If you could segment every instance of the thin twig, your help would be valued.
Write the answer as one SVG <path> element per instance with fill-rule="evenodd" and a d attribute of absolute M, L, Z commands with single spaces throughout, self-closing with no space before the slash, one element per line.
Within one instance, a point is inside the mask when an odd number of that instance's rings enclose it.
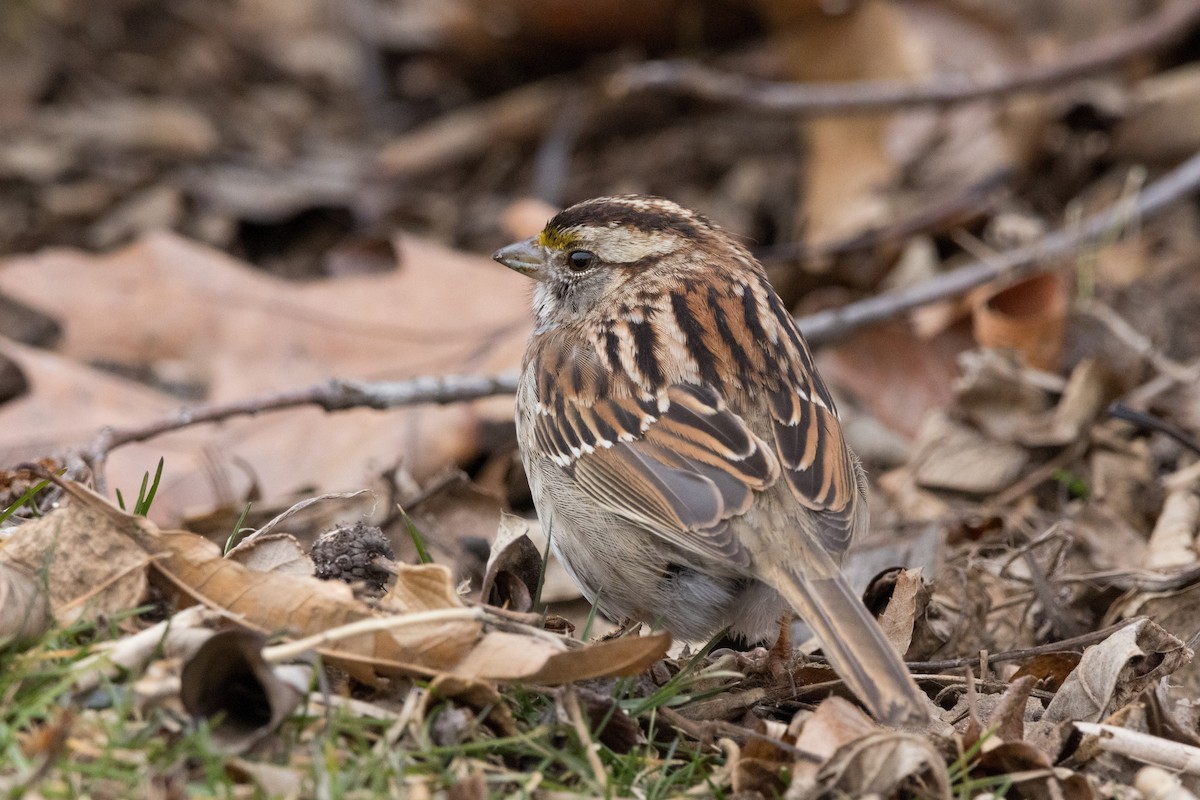
<path fill-rule="evenodd" d="M 988 660 L 990 664 L 1012 661 L 1019 661 L 1039 655 L 1078 649 L 1094 644 L 1107 638 L 1114 633 L 1145 618 L 1135 617 L 1104 628 L 1059 641 L 1036 646 L 997 653 L 989 654 Z M 978 662 L 978 655 L 936 661 L 908 662 L 909 671 L 921 673 L 933 673 L 956 669 L 965 666 L 972 666 Z"/>
<path fill-rule="evenodd" d="M 584 749 L 586 758 L 592 771 L 597 787 L 602 795 L 607 792 L 607 773 L 597 751 L 597 747 L 585 722 L 575 690 L 574 685 L 567 685 L 562 692 L 563 706 L 578 738 L 580 744 Z"/>
<path fill-rule="evenodd" d="M 1000 192 L 1012 179 L 1014 174 L 1011 168 L 1006 167 L 997 170 L 950 196 L 937 198 L 928 205 L 917 209 L 908 216 L 883 226 L 860 231 L 834 241 L 812 244 L 801 242 L 784 242 L 754 249 L 754 256 L 765 262 L 781 260 L 821 259 L 874 250 L 886 245 L 901 245 L 918 234 L 943 229 L 961 223 L 964 218 L 983 214 L 1000 197 Z"/>
<path fill-rule="evenodd" d="M 1015 280 L 1045 268 L 1045 263 L 1068 255 L 1121 229 L 1131 221 L 1153 217 L 1181 199 L 1200 191 L 1200 154 L 1196 154 L 1150 185 L 1136 197 L 1089 216 L 1072 228 L 1060 228 L 1031 243 L 997 254 L 994 258 L 979 260 L 921 283 L 865 299 L 840 308 L 827 310 L 800 318 L 798 322 L 809 343 L 814 346 L 829 342 L 867 325 L 889 319 L 925 305 L 963 294 L 981 285 L 1001 279 Z"/>
<path fill-rule="evenodd" d="M 623 70 L 610 80 L 610 90 L 619 95 L 648 90 L 667 90 L 699 97 L 705 100 L 774 112 L 801 115 L 876 113 L 907 107 L 959 103 L 1030 91 L 1044 91 L 1068 81 L 1091 76 L 1142 55 L 1159 51 L 1180 40 L 1200 21 L 1199 0 L 1173 0 L 1135 24 L 1114 34 L 1078 44 L 1054 64 L 1016 67 L 1006 73 L 985 77 L 956 74 L 939 75 L 923 83 L 888 80 L 847 83 L 787 83 L 756 80 L 683 61 L 650 62 Z"/>
<path fill-rule="evenodd" d="M 362 408 L 384 409 L 428 403 L 443 404 L 462 402 L 516 392 L 517 380 L 515 373 L 496 376 L 460 375 L 418 377 L 407 381 L 387 382 L 366 382 L 334 379 L 323 383 L 224 403 L 214 403 L 180 409 L 172 414 L 143 425 L 126 428 L 105 428 L 96 436 L 82 454 L 99 480 L 107 454 L 121 445 L 148 440 L 165 433 L 198 424 L 223 421 L 228 418 L 308 405 L 318 406 L 328 411 Z"/>

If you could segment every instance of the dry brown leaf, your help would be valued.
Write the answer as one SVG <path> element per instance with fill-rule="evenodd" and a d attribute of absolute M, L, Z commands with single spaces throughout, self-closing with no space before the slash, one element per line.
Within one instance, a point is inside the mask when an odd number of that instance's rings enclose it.
<path fill-rule="evenodd" d="M 76 664 L 73 670 L 74 684 L 77 691 L 84 692 L 94 688 L 104 681 L 113 679 L 122 672 L 135 675 L 143 673 L 155 659 L 188 659 L 211 636 L 222 618 L 219 612 L 203 606 L 191 606 L 163 621 L 131 635 L 97 644 L 95 653 Z"/>
<path fill-rule="evenodd" d="M 0 260 L 0 290 L 55 317 L 65 326 L 59 354 L 81 361 L 119 364 L 200 389 L 207 401 L 226 401 L 338 377 L 397 380 L 428 373 L 493 373 L 516 368 L 531 326 L 526 282 L 483 256 L 453 252 L 416 238 L 401 238 L 402 265 L 393 272 L 302 284 L 278 280 L 218 252 L 170 234 L 156 233 L 104 257 L 60 249 Z M 497 398 L 472 404 L 404 409 L 384 414 L 366 409 L 329 414 L 315 408 L 292 409 L 253 419 L 234 419 L 197 437 L 185 431 L 154 439 L 150 451 L 133 446 L 116 451 L 107 471 L 113 486 L 136 487 L 143 473 L 165 452 L 169 479 L 161 487 L 153 510 L 157 519 L 176 520 L 185 509 L 220 505 L 256 484 L 267 502 L 289 493 L 303 480 L 319 492 L 368 485 L 378 464 L 394 464 L 399 457 L 419 480 L 475 453 L 475 429 L 483 419 L 511 420 L 512 398 Z M 25 367 L 34 355 L 25 351 L 17 360 L 34 390 L 5 408 L 7 423 L 0 433 L 0 453 L 19 460 L 88 441 L 103 424 L 131 425 L 157 419 L 180 404 L 175 399 L 76 367 L 45 378 Z M 100 391 L 119 385 L 124 393 L 112 400 Z M 311 446 L 316 431 L 324 445 Z"/>
<path fill-rule="evenodd" d="M 803 719 L 794 744 L 798 749 L 822 758 L 824 764 L 843 745 L 861 738 L 877 730 L 879 726 L 865 714 L 860 708 L 844 698 L 831 696 L 820 703 L 812 714 Z M 812 787 L 822 764 L 800 759 L 795 762 L 793 769 L 793 790 L 806 786 Z"/>
<path fill-rule="evenodd" d="M 730 757 L 726 768 L 731 774 L 731 788 L 736 796 L 753 796 L 770 797 L 782 795 L 787 787 L 784 776 L 790 772 L 794 755 L 768 739 L 773 739 L 784 744 L 791 744 L 789 732 L 782 723 L 772 720 L 755 720 L 755 731 L 759 736 L 749 737 L 740 749 L 729 749 Z"/>
<path fill-rule="evenodd" d="M 1095 422 L 1103 417 L 1110 405 L 1124 390 L 1121 379 L 1100 360 L 1088 358 L 1081 361 L 1072 371 L 1062 396 L 1052 412 L 1031 418 L 1018 432 L 1016 440 L 1029 446 L 1062 446 L 1078 440 Z"/>
<path fill-rule="evenodd" d="M 1050 402 L 1044 386 L 1036 385 L 1030 372 L 1022 368 L 1014 354 L 991 350 L 971 350 L 962 354 L 960 361 L 963 373 L 955 388 L 959 408 L 971 423 L 992 438 L 1002 441 L 1017 441 L 1018 436 L 1030 423 L 1031 419 L 1050 408 Z"/>
<path fill-rule="evenodd" d="M 151 560 L 147 552 L 129 539 L 116 520 L 104 510 L 112 507 L 102 501 L 102 508 L 83 503 L 74 503 L 21 525 L 0 545 L 0 562 L 27 575 L 44 576 L 46 596 L 58 624 L 131 610 L 142 601 L 147 589 L 147 567 Z"/>
<path fill-rule="evenodd" d="M 667 633 L 616 640 L 574 649 L 555 636 L 531 629 L 520 633 L 483 631 L 484 612 L 462 607 L 448 569 L 440 564 L 397 565 L 396 583 L 380 605 L 399 616 L 386 618 L 354 597 L 349 585 L 276 573 L 262 573 L 221 557 L 220 547 L 201 537 L 183 531 L 161 531 L 147 519 L 125 514 L 77 483 L 59 482 L 77 506 L 136 544 L 142 555 L 152 554 L 153 573 L 180 593 L 180 601 L 197 602 L 233 615 L 246 627 L 263 634 L 285 631 L 293 636 L 318 637 L 316 648 L 326 659 L 366 682 L 378 675 L 432 675 L 444 672 L 479 680 L 520 680 L 548 684 L 636 673 L 664 655 L 671 639 Z M 277 647 L 270 661 L 291 650 L 290 645 Z M 341 627 L 346 627 L 350 635 L 338 635 Z"/>
<path fill-rule="evenodd" d="M 350 623 L 378 617 L 377 613 L 354 597 L 349 585 L 276 573 L 261 573 L 223 558 L 219 546 L 199 536 L 184 531 L 162 531 L 145 518 L 125 514 L 79 484 L 62 481 L 61 485 L 74 502 L 67 508 L 75 508 L 116 535 L 125 537 L 144 561 L 150 560 L 154 574 L 179 593 L 181 602 L 195 602 L 235 615 L 243 625 L 264 634 L 286 631 L 295 636 L 309 636 Z M 388 670 L 429 674 L 452 667 L 479 635 L 479 622 L 461 620 L 454 622 L 409 627 L 399 631 L 383 631 L 338 641 L 335 646 L 320 652 L 364 680 L 373 679 L 375 662 Z M 412 572 L 397 579 L 396 602 L 409 609 L 450 608 L 458 602 L 445 568 L 409 568 Z"/>
<path fill-rule="evenodd" d="M 1020 353 L 1027 365 L 1037 369 L 1056 372 L 1062 353 L 1066 314 L 1068 305 L 1065 284 L 1061 276 L 1056 273 L 1048 273 L 1031 277 L 995 291 L 982 299 L 974 309 L 973 321 L 976 340 L 982 347 L 1010 349 Z"/>
<path fill-rule="evenodd" d="M 1137 592 L 1114 603 L 1104 621 L 1106 623 L 1116 619 L 1142 615 L 1149 617 L 1163 628 L 1183 641 L 1194 644 L 1200 631 L 1200 583 L 1176 591 L 1164 592 Z M 1200 661 L 1194 659 L 1172 674 L 1170 686 L 1171 696 L 1190 699 L 1200 696 Z"/>
<path fill-rule="evenodd" d="M 481 719 L 503 736 L 518 736 L 520 732 L 511 708 L 492 685 L 480 680 L 455 675 L 443 674 L 435 677 L 430 684 L 429 700 L 439 697 L 452 698 L 469 706 L 478 713 L 485 714 Z"/>
<path fill-rule="evenodd" d="M 481 600 L 489 604 L 522 612 L 531 610 L 542 570 L 542 554 L 531 541 L 527 533 L 528 527 L 523 521 L 510 515 L 503 515 L 500 528 L 492 547 L 481 589 Z"/>
<path fill-rule="evenodd" d="M 919 614 L 923 614 L 928 603 L 929 595 L 924 586 L 919 569 L 906 569 L 899 571 L 896 577 L 892 594 L 883 613 L 879 618 L 880 625 L 892 646 L 896 651 L 907 655 L 912 643 L 916 621 Z"/>
<path fill-rule="evenodd" d="M 819 118 L 806 123 L 808 169 L 803 180 L 804 218 L 801 222 L 810 243 L 818 246 L 882 227 L 947 193 L 974 183 L 1000 169 L 1024 161 L 1032 114 L 1013 106 L 1006 113 L 979 103 L 949 109 L 919 110 L 901 113 Z M 873 0 L 856 3 L 843 13 L 832 14 L 822 5 L 759 0 L 794 79 L 801 81 L 837 81 L 933 79 L 939 72 L 954 73 L 1003 68 L 1019 57 L 993 32 L 944 5 L 903 4 Z"/>
<path fill-rule="evenodd" d="M 1200 149 L 1200 131 L 1191 123 L 1200 113 L 1200 65 L 1191 64 L 1148 77 L 1138 82 L 1131 92 L 1126 113 L 1113 132 L 1112 153 L 1118 158 L 1136 163 L 1147 161 L 1167 162 L 1186 157 Z"/>
<path fill-rule="evenodd" d="M 953 795 L 944 760 L 932 741 L 925 737 L 893 731 L 875 731 L 841 746 L 820 771 L 811 788 L 789 791 L 789 797 L 798 800 L 828 796 L 866 797 L 871 796 L 891 797 L 906 788 L 919 791 L 922 796 L 950 799 Z"/>
<path fill-rule="evenodd" d="M 270 797 L 300 797 L 305 784 L 305 776 L 301 769 L 283 766 L 264 761 L 233 757 L 225 760 L 225 767 L 232 777 L 244 776 L 249 778 L 264 795 Z"/>
<path fill-rule="evenodd" d="M 953 398 L 953 380 L 957 372 L 956 358 L 970 343 L 966 337 L 949 333 L 932 340 L 919 339 L 905 323 L 888 323 L 867 328 L 834 347 L 822 349 L 817 355 L 818 367 L 823 377 L 834 388 L 853 397 L 856 405 L 864 408 L 890 430 L 910 439 L 914 437 L 930 411 L 948 406 Z"/>
<path fill-rule="evenodd" d="M 1195 492 L 1193 486 L 1183 485 L 1175 488 L 1168 494 L 1161 513 L 1151 533 L 1143 564 L 1148 569 L 1161 569 L 1191 565 L 1197 560 L 1196 538 L 1200 522 L 1200 497 Z"/>

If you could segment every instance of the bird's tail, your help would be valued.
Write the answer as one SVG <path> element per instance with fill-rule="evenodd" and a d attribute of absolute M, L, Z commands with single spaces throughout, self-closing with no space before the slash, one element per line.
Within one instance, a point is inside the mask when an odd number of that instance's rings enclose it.
<path fill-rule="evenodd" d="M 897 727 L 920 727 L 929 721 L 929 701 L 918 688 L 904 663 L 830 557 L 820 548 L 812 548 L 815 560 L 824 563 L 814 564 L 807 559 L 803 575 L 797 573 L 791 564 L 781 564 L 772 569 L 768 580 L 810 627 L 834 669 L 880 723 Z"/>

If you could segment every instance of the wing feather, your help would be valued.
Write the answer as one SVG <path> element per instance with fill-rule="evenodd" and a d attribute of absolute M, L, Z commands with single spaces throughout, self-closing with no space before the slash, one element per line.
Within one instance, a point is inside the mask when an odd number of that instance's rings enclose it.
<path fill-rule="evenodd" d="M 560 414 L 554 412 L 558 403 L 542 401 L 534 426 L 535 437 L 554 462 L 573 474 L 577 486 L 610 511 L 680 546 L 708 557 L 730 560 L 744 566 L 750 559 L 725 521 L 748 510 L 756 493 L 772 485 L 778 478 L 780 468 L 768 445 L 752 432 L 746 421 L 727 407 L 712 387 L 693 384 L 675 384 L 654 397 L 567 398 Z"/>

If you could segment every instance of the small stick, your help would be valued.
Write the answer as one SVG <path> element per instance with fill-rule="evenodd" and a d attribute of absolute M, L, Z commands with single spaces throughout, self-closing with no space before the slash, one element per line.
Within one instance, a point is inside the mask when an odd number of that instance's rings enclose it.
<path fill-rule="evenodd" d="M 564 707 L 582 746 L 601 794 L 605 794 L 607 790 L 607 774 L 597 752 L 597 746 L 590 733 L 584 720 L 578 699 L 573 685 L 569 685 L 564 688 L 562 695 Z"/>
<path fill-rule="evenodd" d="M 1082 648 L 1096 643 L 1127 626 L 1141 621 L 1145 617 L 1136 617 L 1104 628 L 1059 641 L 1036 646 L 997 653 L 989 654 L 987 660 L 989 664 L 1021 660 L 1042 654 Z M 932 673 L 956 669 L 978 663 L 978 655 L 937 661 L 907 662 L 911 672 Z"/>
<path fill-rule="evenodd" d="M 1153 183 L 1129 202 L 1121 202 L 1087 217 L 1074 227 L 1058 229 L 1031 243 L 1002 252 L 991 258 L 979 260 L 921 283 L 871 297 L 840 308 L 826 310 L 797 319 L 811 347 L 827 343 L 858 329 L 902 314 L 928 304 L 964 294 L 981 285 L 998 280 L 1015 280 L 1045 268 L 1046 262 L 1066 256 L 1091 243 L 1111 237 L 1111 232 L 1122 228 L 1131 221 L 1152 217 L 1183 198 L 1200 191 L 1200 153 L 1193 156 Z"/>
<path fill-rule="evenodd" d="M 1175 0 L 1165 3 L 1159 11 L 1114 34 L 1078 44 L 1052 65 L 1016 67 L 1004 74 L 980 78 L 959 74 L 942 74 L 921 83 L 887 80 L 838 83 L 797 83 L 762 81 L 704 67 L 689 61 L 651 62 L 627 69 L 610 79 L 610 91 L 620 95 L 656 89 L 692 95 L 704 100 L 777 113 L 812 116 L 857 113 L 877 113 L 918 106 L 941 106 L 1031 91 L 1046 91 L 1071 80 L 1088 77 L 1139 56 L 1159 51 L 1182 39 L 1200 20 L 1200 3 L 1195 0 Z"/>

